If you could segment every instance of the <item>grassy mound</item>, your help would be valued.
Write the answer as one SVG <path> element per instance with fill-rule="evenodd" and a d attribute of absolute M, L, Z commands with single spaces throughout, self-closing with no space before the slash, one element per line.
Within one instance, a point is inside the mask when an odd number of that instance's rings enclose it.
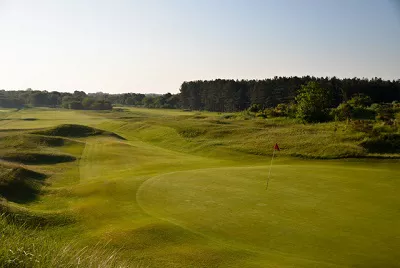
<path fill-rule="evenodd" d="M 114 133 L 98 129 L 83 125 L 69 124 L 64 124 L 56 127 L 41 131 L 33 132 L 36 134 L 51 136 L 72 137 L 76 138 L 94 136 L 102 135 L 115 137 L 116 138 L 122 139 L 124 138 Z"/>
<path fill-rule="evenodd" d="M 25 203 L 34 200 L 37 196 L 39 194 L 40 188 L 46 175 L 27 169 L 21 167 L 13 166 L 8 166 L 0 163 L 0 195 L 10 201 L 20 203 Z"/>
<path fill-rule="evenodd" d="M 54 137 L 35 135 L 28 135 L 30 136 L 26 136 L 26 139 L 35 143 L 39 145 L 42 145 L 51 147 L 55 147 L 62 146 L 65 144 L 65 140 L 63 138 L 59 137 Z"/>
<path fill-rule="evenodd" d="M 65 226 L 76 222 L 76 218 L 69 213 L 60 212 L 42 211 L 34 211 L 21 206 L 14 203 L 9 203 L 4 201 L 0 203 L 0 215 L 5 216 L 5 220 L 9 223 L 13 224 L 20 225 L 26 228 L 34 228 L 56 226 Z"/>
<path fill-rule="evenodd" d="M 63 154 L 38 153 L 32 152 L 33 153 L 26 152 L 28 153 L 21 153 L 13 152 L 11 153 L 7 153 L 2 156 L 0 156 L 0 159 L 12 162 L 16 162 L 26 164 L 34 164 L 38 165 L 45 164 L 55 164 L 65 162 L 69 162 L 77 160 L 74 156 Z"/>
<path fill-rule="evenodd" d="M 21 134 L 19 135 L 14 135 L 4 136 L 0 138 L 0 148 L 8 148 L 27 149 L 36 148 L 39 146 L 57 147 L 65 145 L 65 140 L 60 137 L 53 137 L 37 135 L 31 135 Z"/>

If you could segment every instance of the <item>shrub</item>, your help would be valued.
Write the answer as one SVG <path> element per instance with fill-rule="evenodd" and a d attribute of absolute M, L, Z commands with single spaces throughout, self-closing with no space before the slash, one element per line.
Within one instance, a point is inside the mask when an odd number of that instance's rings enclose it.
<path fill-rule="evenodd" d="M 376 112 L 372 109 L 364 107 L 354 107 L 347 103 L 342 103 L 336 108 L 331 110 L 331 116 L 336 119 L 335 120 L 339 121 L 348 120 L 346 119 L 367 120 L 371 120 L 375 119 L 376 115 Z"/>
<path fill-rule="evenodd" d="M 376 111 L 376 112 L 380 109 L 381 105 L 382 104 L 377 103 L 373 103 L 369 108 L 372 110 Z"/>
<path fill-rule="evenodd" d="M 262 108 L 260 104 L 253 104 L 247 109 L 251 112 L 256 113 L 262 111 Z"/>
<path fill-rule="evenodd" d="M 288 114 L 288 110 L 289 108 L 287 104 L 280 103 L 282 104 L 278 104 L 274 109 L 276 116 L 281 117 L 286 117 Z"/>
<path fill-rule="evenodd" d="M 265 112 L 263 111 L 259 112 L 257 112 L 256 115 L 256 117 L 261 118 L 267 118 L 267 116 Z"/>
<path fill-rule="evenodd" d="M 371 98 L 368 96 L 364 94 L 358 94 L 354 96 L 347 102 L 347 103 L 354 107 L 365 107 L 369 106 L 372 102 Z"/>
<path fill-rule="evenodd" d="M 334 117 L 336 121 L 341 121 L 349 119 L 352 117 L 353 108 L 350 104 L 346 103 L 342 103 L 336 108 L 331 110 L 331 114 L 333 118 Z"/>
<path fill-rule="evenodd" d="M 395 119 L 395 111 L 392 106 L 393 105 L 385 104 L 379 107 L 377 111 L 376 119 L 379 120 L 383 121 L 388 124 L 393 124 Z"/>
<path fill-rule="evenodd" d="M 297 104 L 297 108 L 296 117 L 305 122 L 319 122 L 328 121 L 330 117 L 329 114 L 329 106 L 330 94 L 316 82 L 312 81 L 302 86 L 296 98 Z"/>
<path fill-rule="evenodd" d="M 352 108 L 351 117 L 353 119 L 358 119 L 371 120 L 375 119 L 376 115 L 376 113 L 375 111 L 365 107 L 361 107 L 360 106 Z"/>

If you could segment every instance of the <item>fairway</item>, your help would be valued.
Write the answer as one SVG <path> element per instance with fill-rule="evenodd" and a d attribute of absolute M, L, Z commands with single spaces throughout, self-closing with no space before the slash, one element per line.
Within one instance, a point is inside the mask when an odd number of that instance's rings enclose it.
<path fill-rule="evenodd" d="M 348 144 L 343 150 L 350 148 L 360 149 L 357 144 L 348 142 L 357 135 L 350 132 L 330 137 L 331 124 L 306 126 L 271 120 L 225 120 L 219 114 L 131 108 L 120 111 L 97 112 L 39 109 L 2 111 L 3 117 L 0 143 L 2 174 L 13 170 L 36 180 L 41 190 L 33 190 L 29 200 L 17 199 L 8 201 L 6 211 L 16 211 L 21 215 L 29 214 L 31 219 L 53 223 L 40 234 L 56 237 L 59 244 L 75 243 L 80 247 L 94 247 L 100 243 L 107 250 L 115 250 L 129 267 L 400 267 L 400 217 L 398 192 L 400 185 L 400 165 L 397 159 L 365 159 L 308 160 L 291 157 L 288 152 L 311 154 L 326 150 L 326 140 L 333 139 Z M 273 143 L 283 132 L 286 136 L 280 139 L 281 150 L 274 161 L 268 190 L 265 189 Z M 67 220 L 60 228 L 60 214 Z M 317 149 L 309 149 L 308 143 L 316 144 Z M 5 245 L 0 252 L 9 252 Z"/>
<path fill-rule="evenodd" d="M 366 264 L 379 267 L 389 265 L 388 256 L 392 259 L 391 263 L 396 267 L 398 255 L 392 248 L 400 244 L 399 218 L 397 190 L 400 185 L 400 172 L 378 168 L 369 168 L 367 164 L 356 164 L 346 167 L 337 164 L 315 163 L 298 164 L 295 162 L 291 165 L 278 165 L 274 167 L 274 175 L 269 190 L 265 191 L 265 179 L 268 172 L 267 167 L 222 168 L 170 173 L 149 179 L 141 186 L 138 192 L 139 203 L 149 214 L 175 224 L 211 239 L 215 239 L 228 245 L 259 254 L 267 259 L 272 256 L 293 259 L 298 266 L 321 262 L 318 266 L 337 265 L 366 266 Z"/>

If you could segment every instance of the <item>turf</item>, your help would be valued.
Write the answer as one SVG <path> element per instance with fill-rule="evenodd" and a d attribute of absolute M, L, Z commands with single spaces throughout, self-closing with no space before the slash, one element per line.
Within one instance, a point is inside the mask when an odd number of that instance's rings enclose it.
<path fill-rule="evenodd" d="M 44 185 L 26 202 L 17 204 L 9 196 L 2 204 L 12 214 L 42 227 L 31 236 L 46 239 L 51 235 L 60 238 L 51 247 L 60 250 L 66 245 L 79 241 L 75 248 L 101 246 L 105 252 L 115 252 L 124 265 L 132 267 L 399 267 L 400 233 L 399 190 L 400 166 L 396 151 L 385 152 L 367 151 L 373 146 L 365 147 L 365 134 L 351 130 L 346 124 L 331 123 L 311 125 L 303 125 L 287 120 L 234 119 L 230 116 L 213 113 L 206 113 L 130 108 L 109 112 L 93 112 L 41 109 L 14 111 L 5 109 L 0 134 L 0 155 L 18 151 L 54 155 L 69 155 L 77 160 L 69 162 L 31 163 L 28 167 L 20 163 L 4 163 L 43 175 Z M 30 235 L 23 238 L 15 231 L 6 234 L 7 244 L 0 246 L 0 263 L 11 259 L 7 248 L 19 244 L 29 245 L 36 242 Z M 275 159 L 268 191 L 265 187 L 272 147 L 276 141 L 283 147 Z M 51 261 L 58 253 L 43 247 L 47 254 L 42 266 L 51 267 Z M 339 158 L 335 160 L 299 159 L 295 155 L 308 158 Z M 65 263 L 75 263 L 77 254 L 73 254 Z M 102 264 L 104 260 L 94 259 L 92 264 Z M 71 129 L 81 134 L 69 135 Z M 36 120 L 19 120 L 22 118 L 35 118 Z M 375 153 L 382 159 L 373 159 Z M 88 252 L 88 261 L 93 254 Z"/>

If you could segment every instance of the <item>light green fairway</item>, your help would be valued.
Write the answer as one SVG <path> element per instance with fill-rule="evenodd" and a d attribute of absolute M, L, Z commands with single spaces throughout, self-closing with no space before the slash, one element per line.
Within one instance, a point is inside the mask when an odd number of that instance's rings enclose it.
<path fill-rule="evenodd" d="M 395 159 L 319 160 L 301 160 L 289 157 L 288 151 L 310 153 L 333 152 L 332 146 L 326 151 L 327 140 L 344 141 L 351 148 L 362 150 L 356 143 L 349 143 L 360 135 L 356 133 L 331 134 L 332 125 L 303 126 L 285 122 L 246 120 L 221 120 L 216 113 L 201 113 L 133 108 L 114 112 L 93 112 L 41 109 L 15 111 L 7 110 L 1 115 L 7 119 L 0 121 L 0 153 L 16 149 L 10 145 L 36 135 L 29 131 L 65 124 L 81 124 L 113 132 L 119 136 L 101 135 L 85 137 L 65 137 L 63 146 L 47 147 L 40 143 L 36 151 L 68 154 L 76 157 L 76 161 L 53 164 L 31 164 L 22 166 L 48 175 L 41 195 L 33 202 L 10 205 L 41 214 L 64 213 L 74 219 L 68 226 L 49 228 L 46 232 L 60 239 L 60 243 L 74 241 L 81 247 L 92 247 L 98 244 L 106 245 L 107 249 L 114 250 L 133 267 L 400 267 L 400 199 L 398 195 L 400 184 L 400 161 Z M 281 136 L 283 148 L 274 162 L 269 189 L 265 190 L 270 158 L 270 143 Z M 317 149 L 309 148 L 310 143 L 316 144 Z M 22 120 L 33 117 L 37 120 Z"/>
<path fill-rule="evenodd" d="M 72 123 L 78 124 L 89 125 L 98 124 L 105 121 L 105 118 L 100 115 L 94 113 L 88 114 L 78 111 L 57 109 L 51 109 L 44 108 L 40 109 L 12 110 L 6 110 L 0 114 L 2 117 L 0 121 L 0 130 L 15 129 L 30 129 L 56 126 L 61 124 Z"/>
<path fill-rule="evenodd" d="M 148 213 L 220 242 L 259 254 L 268 265 L 268 259 L 289 258 L 299 266 L 309 266 L 314 262 L 319 266 L 330 264 L 357 266 L 371 265 L 375 267 L 399 264 L 396 250 L 400 244 L 400 216 L 397 190 L 400 185 L 400 172 L 377 166 L 371 169 L 368 165 L 355 163 L 351 166 L 342 166 L 337 163 L 315 163 L 295 164 L 291 165 L 276 165 L 269 189 L 265 190 L 266 167 L 254 167 L 209 169 L 172 173 L 147 180 L 138 191 L 138 201 Z"/>

